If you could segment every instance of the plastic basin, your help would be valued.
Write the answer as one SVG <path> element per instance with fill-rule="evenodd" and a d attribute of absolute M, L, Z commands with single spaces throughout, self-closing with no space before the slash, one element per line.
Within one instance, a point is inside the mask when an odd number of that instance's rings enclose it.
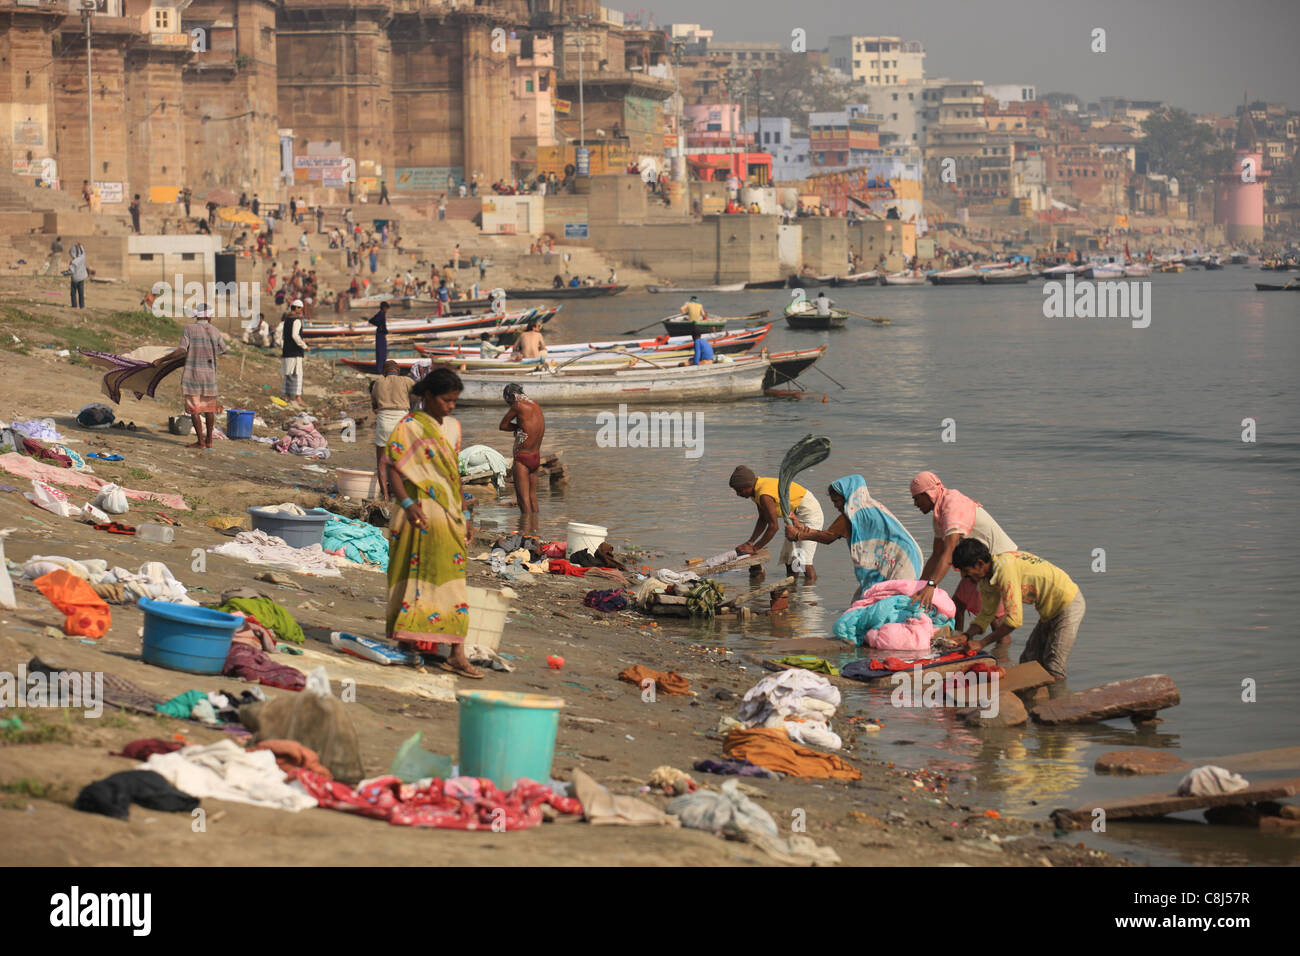
<path fill-rule="evenodd" d="M 375 472 L 343 468 L 338 468 L 337 473 L 338 491 L 340 495 L 355 499 L 371 499 L 377 497 L 378 491 L 378 480 Z"/>
<path fill-rule="evenodd" d="M 138 603 L 144 615 L 144 629 L 142 657 L 145 662 L 169 669 L 200 674 L 218 674 L 222 671 L 235 633 L 242 624 L 242 619 L 233 615 L 210 609 L 154 600 L 141 596 Z"/>
<path fill-rule="evenodd" d="M 253 530 L 259 530 L 282 539 L 291 547 L 302 548 L 322 543 L 325 524 L 330 520 L 330 513 L 324 509 L 313 509 L 303 516 L 268 511 L 262 507 L 251 507 L 247 509 L 251 517 Z"/>
<path fill-rule="evenodd" d="M 226 412 L 227 422 L 226 432 L 228 438 L 238 440 L 251 438 L 253 430 L 254 411 L 230 409 Z"/>
<path fill-rule="evenodd" d="M 575 522 L 569 522 L 567 526 L 567 552 L 570 556 L 577 552 L 585 549 L 594 554 L 598 546 L 606 540 L 607 527 Z"/>
<path fill-rule="evenodd" d="M 461 775 L 490 778 L 501 790 L 510 790 L 520 778 L 546 783 L 550 777 L 562 699 L 536 694 L 486 691 L 458 691 L 459 711 L 459 765 Z"/>

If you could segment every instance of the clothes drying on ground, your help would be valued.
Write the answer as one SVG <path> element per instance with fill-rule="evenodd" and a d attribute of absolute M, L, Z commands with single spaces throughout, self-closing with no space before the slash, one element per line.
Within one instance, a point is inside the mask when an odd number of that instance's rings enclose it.
<path fill-rule="evenodd" d="M 240 612 L 249 614 L 256 618 L 259 623 L 273 631 L 279 639 L 297 644 L 303 644 L 306 640 L 305 635 L 300 625 L 286 609 L 269 598 L 232 597 L 222 603 L 217 609 L 228 613 Z"/>
<path fill-rule="evenodd" d="M 147 809 L 170 812 L 189 812 L 200 805 L 196 797 L 173 786 L 159 774 L 150 770 L 122 771 L 86 786 L 79 793 L 73 808 L 85 812 L 96 813 L 123 820 L 129 819 L 129 807 L 133 802 Z"/>
<path fill-rule="evenodd" d="M 339 561 L 337 557 L 325 553 L 318 543 L 305 548 L 292 548 L 282 539 L 259 530 L 239 532 L 233 541 L 209 548 L 209 552 L 243 560 L 252 564 L 267 566 L 300 573 L 326 577 L 341 576 L 338 566 Z"/>
<path fill-rule="evenodd" d="M 65 617 L 63 628 L 65 634 L 83 636 L 95 639 L 103 637 L 112 624 L 111 610 L 105 601 L 97 595 L 88 582 L 64 570 L 57 570 L 38 578 L 33 582 L 36 587 Z"/>
<path fill-rule="evenodd" d="M 620 672 L 618 676 L 619 680 L 631 683 L 641 687 L 646 679 L 651 679 L 660 693 L 672 696 L 682 696 L 691 694 L 689 681 L 672 671 L 666 673 L 653 670 L 642 665 L 632 665 Z"/>
<path fill-rule="evenodd" d="M 194 707 L 201 701 L 207 701 L 207 694 L 200 690 L 191 690 L 180 694 L 161 704 L 155 706 L 156 711 L 167 716 L 182 719 L 189 719 Z"/>
<path fill-rule="evenodd" d="M 912 596 L 925 587 L 923 580 L 893 580 L 882 582 L 871 587 L 838 618 L 833 627 L 833 636 L 862 646 L 868 642 L 868 632 L 890 624 L 902 624 L 921 616 L 927 617 L 934 627 L 953 626 L 956 607 L 946 592 L 937 587 L 933 593 L 933 608 L 927 612 L 912 602 Z M 877 634 L 877 640 L 887 640 L 897 635 L 891 630 L 882 638 Z"/>
<path fill-rule="evenodd" d="M 274 739 L 262 741 L 249 748 L 250 751 L 267 750 L 274 754 L 277 765 L 286 772 L 296 769 L 303 769 L 319 775 L 328 781 L 333 779 L 331 773 L 320 761 L 315 751 L 294 740 Z"/>
<path fill-rule="evenodd" d="M 82 472 L 41 463 L 15 452 L 0 455 L 0 468 L 7 472 L 23 477 L 86 489 L 97 492 L 110 482 Z M 124 489 L 125 494 L 128 499 L 157 501 L 172 509 L 186 511 L 190 510 L 181 495 Z"/>
<path fill-rule="evenodd" d="M 110 426 L 116 417 L 112 409 L 102 403 L 92 402 L 83 407 L 77 415 L 76 420 L 81 426 L 88 428 L 104 428 Z"/>
<path fill-rule="evenodd" d="M 380 777 L 355 790 L 345 784 L 328 781 L 308 771 L 296 771 L 296 781 L 303 791 L 313 796 L 320 806 L 386 820 L 393 825 L 468 830 L 492 830 L 494 823 L 508 831 L 527 829 L 542 823 L 542 804 L 548 804 L 560 813 L 576 815 L 583 812 L 579 799 L 556 795 L 547 785 L 520 779 L 507 794 L 499 790 L 488 779 L 463 777 L 446 780 L 433 779 L 425 786 L 406 785 L 394 776 Z"/>
<path fill-rule="evenodd" d="M 734 729 L 729 732 L 724 743 L 724 754 L 732 759 L 745 760 L 774 771 L 794 776 L 856 780 L 861 778 L 861 773 L 837 755 L 820 753 L 798 745 L 791 741 L 784 727 L 770 728 Z"/>
<path fill-rule="evenodd" d="M 580 577 L 585 576 L 589 569 L 577 566 L 564 559 L 555 558 L 557 559 L 549 559 L 548 569 L 550 574 L 556 574 Z"/>
<path fill-rule="evenodd" d="M 628 601 L 626 590 L 620 588 L 606 590 L 595 590 L 587 592 L 583 601 L 584 605 L 605 612 L 617 611 L 626 608 Z"/>
<path fill-rule="evenodd" d="M 323 531 L 322 550 L 356 563 L 372 564 L 387 571 L 389 556 L 389 544 L 383 529 L 362 521 L 336 515 L 332 515 L 325 525 Z"/>
<path fill-rule="evenodd" d="M 41 420 L 15 420 L 9 427 L 15 432 L 39 442 L 55 442 L 62 441 L 63 437 L 58 432 L 53 419 L 45 419 Z"/>
<path fill-rule="evenodd" d="M 143 762 L 154 753 L 169 753 L 182 748 L 183 744 L 179 741 L 156 738 L 144 738 L 127 743 L 120 752 L 114 752 L 110 755 L 124 757 Z"/>
<path fill-rule="evenodd" d="M 113 581 L 122 585 L 124 600 L 135 601 L 142 597 L 197 607 L 198 602 L 189 597 L 185 586 L 175 578 L 168 567 L 163 562 L 148 562 L 140 567 L 137 572 L 131 572 L 119 567 L 111 568 L 110 575 Z"/>
<path fill-rule="evenodd" d="M 755 777 L 775 779 L 780 778 L 778 774 L 745 760 L 716 760 L 705 759 L 694 762 L 693 769 L 697 771 L 720 775 L 730 775 L 746 777 Z"/>
<path fill-rule="evenodd" d="M 923 567 L 922 553 L 917 543 L 888 508 L 872 497 L 862 475 L 849 475 L 835 481 L 830 487 L 845 500 L 844 513 L 849 525 L 849 551 L 859 586 L 854 598 L 860 597 L 872 586 L 886 580 L 915 580 Z"/>
<path fill-rule="evenodd" d="M 170 754 L 155 754 L 148 759 L 144 768 L 154 771 L 174 786 L 194 796 L 280 809 L 294 812 L 316 806 L 316 799 L 285 782 L 285 773 L 277 766 L 274 754 L 268 750 L 245 751 L 228 738 L 210 745 L 189 746 Z"/>
<path fill-rule="evenodd" d="M 155 713 L 156 706 L 164 702 L 162 698 L 111 672 L 103 672 L 103 704 L 121 709 L 147 714 Z M 42 673 L 48 675 L 56 675 L 65 668 L 60 665 L 47 663 L 38 657 L 32 657 L 27 664 L 28 673 Z"/>
<path fill-rule="evenodd" d="M 232 642 L 222 670 L 223 675 L 238 677 L 251 681 L 257 681 L 263 685 L 298 691 L 306 687 L 306 676 L 296 668 L 273 661 L 265 651 L 242 642 Z"/>
<path fill-rule="evenodd" d="M 286 434 L 273 443 L 272 448 L 279 453 L 290 453 L 302 456 L 326 459 L 331 454 L 327 441 L 312 423 L 296 422 L 290 425 Z"/>
<path fill-rule="evenodd" d="M 829 722 L 841 702 L 840 692 L 823 675 L 799 668 L 792 668 L 764 678 L 744 695 L 737 717 L 743 727 L 783 727 L 789 738 L 796 742 L 836 749 L 841 747 L 842 741 L 830 728 Z"/>
<path fill-rule="evenodd" d="M 53 466 L 61 468 L 74 468 L 75 464 L 72 457 L 55 448 L 49 447 L 34 439 L 18 434 L 13 434 L 11 451 L 15 451 L 39 461 L 46 462 Z M 81 471 L 90 474 L 94 472 L 85 467 L 83 461 Z"/>
<path fill-rule="evenodd" d="M 578 768 L 573 773 L 573 790 L 587 822 L 593 825 L 652 826 L 656 825 L 679 826 L 679 821 L 649 802 L 630 796 L 612 794 L 609 790 Z"/>
<path fill-rule="evenodd" d="M 505 489 L 506 477 L 510 472 L 510 464 L 506 458 L 494 448 L 482 444 L 470 446 L 459 452 L 458 461 L 459 472 L 463 476 L 476 476 L 486 472 L 491 474 L 493 483 L 498 491 Z"/>

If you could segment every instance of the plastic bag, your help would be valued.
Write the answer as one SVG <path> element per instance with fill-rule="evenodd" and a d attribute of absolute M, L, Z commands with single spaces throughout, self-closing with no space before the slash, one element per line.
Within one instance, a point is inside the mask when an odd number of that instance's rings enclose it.
<path fill-rule="evenodd" d="M 24 492 L 24 497 L 39 507 L 52 513 L 64 518 L 80 516 L 80 509 L 70 504 L 66 493 L 50 484 L 32 479 L 33 492 Z"/>
<path fill-rule="evenodd" d="M 108 513 L 114 515 L 123 514 L 127 512 L 129 508 L 125 492 L 120 486 L 111 483 L 103 486 L 94 500 L 93 504 Z"/>
<path fill-rule="evenodd" d="M 396 776 L 405 783 L 413 783 L 421 779 L 430 778 L 446 779 L 451 775 L 452 763 L 451 757 L 430 753 L 421 746 L 422 732 L 417 732 L 400 746 L 389 769 L 390 774 Z"/>
<path fill-rule="evenodd" d="M 108 514 L 97 508 L 93 504 L 87 503 L 82 508 L 82 516 L 83 520 L 89 523 L 97 525 L 108 524 L 111 520 Z"/>

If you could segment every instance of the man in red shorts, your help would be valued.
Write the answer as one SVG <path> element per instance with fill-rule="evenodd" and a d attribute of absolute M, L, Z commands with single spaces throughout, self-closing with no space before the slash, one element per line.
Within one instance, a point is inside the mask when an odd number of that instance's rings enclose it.
<path fill-rule="evenodd" d="M 525 396 L 522 387 L 511 383 L 504 388 L 503 399 L 510 407 L 499 426 L 500 431 L 511 431 L 515 432 L 513 474 L 518 504 L 523 515 L 536 515 L 539 510 L 536 489 L 537 475 L 541 462 L 540 450 L 545 428 L 545 419 L 539 404 Z"/>

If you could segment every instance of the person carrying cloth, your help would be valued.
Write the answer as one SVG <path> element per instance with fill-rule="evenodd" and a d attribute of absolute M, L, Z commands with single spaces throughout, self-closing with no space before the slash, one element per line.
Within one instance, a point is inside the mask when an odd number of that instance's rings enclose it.
<path fill-rule="evenodd" d="M 526 397 L 521 386 L 511 383 L 503 389 L 503 399 L 510 407 L 498 426 L 500 431 L 513 431 L 515 435 L 513 471 L 517 500 L 521 513 L 525 515 L 535 515 L 539 510 L 536 494 L 536 475 L 541 463 L 540 449 L 545 430 L 545 417 L 538 403 Z"/>
<path fill-rule="evenodd" d="M 395 495 L 401 495 L 400 507 L 389 526 L 388 602 L 385 628 L 390 638 L 414 647 L 417 653 L 432 652 L 438 643 L 450 645 L 451 653 L 441 668 L 466 678 L 480 678 L 484 675 L 470 664 L 465 649 L 469 612 L 466 572 L 468 545 L 473 533 L 464 516 L 458 457 L 444 435 L 441 424 L 454 408 L 463 386 L 458 376 L 446 367 L 434 370 L 411 389 L 423 407 L 404 416 L 394 429 L 386 449 L 389 486 Z"/>
<path fill-rule="evenodd" d="M 396 361 L 390 360 L 385 363 L 382 377 L 371 383 L 371 403 L 376 415 L 374 434 L 374 441 L 376 448 L 376 469 L 381 496 L 388 500 L 393 490 L 389 486 L 388 470 L 385 466 L 386 450 L 393 430 L 412 409 L 412 393 L 416 382 L 404 374 Z"/>
<path fill-rule="evenodd" d="M 1013 551 L 993 555 L 984 543 L 974 538 L 965 538 L 953 551 L 952 564 L 965 578 L 980 586 L 983 608 L 964 632 L 969 648 L 976 650 L 1006 638 L 1023 623 L 1023 602 L 1034 604 L 1040 618 L 1030 635 L 1019 662 L 1038 661 L 1048 672 L 1060 679 L 1066 678 L 1066 665 L 1086 609 L 1084 598 L 1076 583 L 1060 568 L 1029 552 Z M 973 639 L 993 622 L 1000 601 L 1005 608 L 1005 616 L 982 642 Z"/>
<path fill-rule="evenodd" d="M 749 539 L 735 549 L 738 554 L 752 555 L 765 546 L 781 527 L 778 500 L 778 478 L 757 477 L 751 469 L 744 465 L 736 467 L 729 480 L 729 485 L 738 497 L 747 498 L 755 503 L 759 516 Z M 788 576 L 803 572 L 805 582 L 811 584 L 817 580 L 813 562 L 817 542 L 805 536 L 797 542 L 787 539 L 780 556 L 786 567 Z M 822 530 L 823 513 L 815 497 L 802 486 L 791 482 L 789 488 L 789 499 L 793 517 L 807 530 Z"/>
<path fill-rule="evenodd" d="M 786 528 L 786 539 L 797 542 L 806 541 L 829 544 L 841 538 L 848 538 L 849 551 L 859 586 L 852 599 L 857 602 L 870 587 L 887 580 L 916 580 L 922 557 L 919 546 L 897 518 L 882 504 L 870 496 L 865 480 L 861 475 L 849 475 L 834 482 L 827 488 L 831 503 L 842 513 L 824 530 L 812 530 L 794 516 Z M 793 506 L 794 494 L 792 484 L 791 501 Z"/>
<path fill-rule="evenodd" d="M 932 553 L 918 576 L 927 584 L 916 596 L 915 601 L 926 609 L 930 609 L 934 588 L 946 575 L 950 567 L 953 550 L 966 536 L 982 541 L 994 555 L 1019 549 L 980 504 L 955 489 L 948 489 L 934 473 L 924 470 L 913 477 L 909 489 L 915 506 L 924 514 L 932 514 L 934 533 Z M 957 610 L 957 626 L 962 627 L 966 611 L 977 615 L 981 610 L 980 589 L 963 577 L 953 595 Z M 1000 609 L 996 616 L 1000 618 L 1004 612 Z"/>
<path fill-rule="evenodd" d="M 680 309 L 680 313 L 684 315 L 693 323 L 698 323 L 707 318 L 707 313 L 703 306 L 698 300 L 698 296 L 692 295 L 689 301 L 683 304 Z"/>

